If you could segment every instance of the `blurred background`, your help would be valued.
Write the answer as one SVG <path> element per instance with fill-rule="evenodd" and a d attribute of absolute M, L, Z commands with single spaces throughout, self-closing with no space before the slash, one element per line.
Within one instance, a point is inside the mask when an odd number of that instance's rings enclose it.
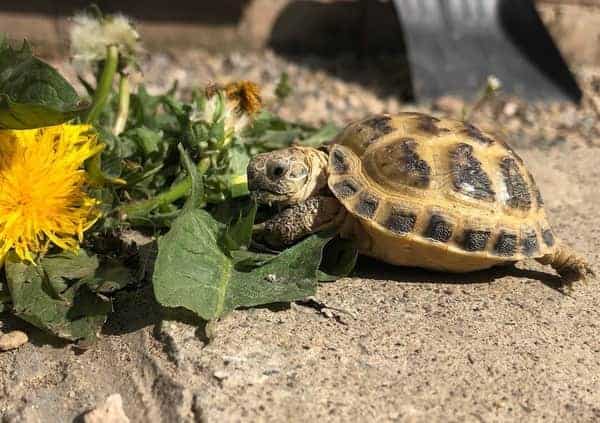
<path fill-rule="evenodd" d="M 600 110 L 595 92 L 600 90 L 600 0 L 248 0 L 196 1 L 188 0 L 156 1 L 103 0 L 95 3 L 106 13 L 120 12 L 134 18 L 147 52 L 142 67 L 145 81 L 155 90 L 165 90 L 177 79 L 181 90 L 215 81 L 250 79 L 261 84 L 267 104 L 285 117 L 316 124 L 332 121 L 339 124 L 371 113 L 394 112 L 416 105 L 458 116 L 468 102 L 477 102 L 485 88 L 488 76 L 498 76 L 504 96 L 516 96 L 515 101 L 525 100 L 561 103 L 550 107 L 570 110 L 581 105 L 596 113 Z M 68 55 L 68 30 L 71 15 L 89 5 L 87 1 L 73 0 L 55 1 L 23 0 L 19 2 L 3 2 L 0 6 L 0 26 L 14 39 L 29 39 L 38 54 L 49 59 L 74 81 L 77 74 L 63 61 Z M 275 102 L 275 90 L 283 76 L 292 93 L 285 102 Z M 509 113 L 507 119 L 522 114 L 517 104 L 495 106 Z M 533 124 L 541 130 L 554 126 L 538 116 Z M 577 111 L 570 111 L 568 125 L 575 125 Z"/>

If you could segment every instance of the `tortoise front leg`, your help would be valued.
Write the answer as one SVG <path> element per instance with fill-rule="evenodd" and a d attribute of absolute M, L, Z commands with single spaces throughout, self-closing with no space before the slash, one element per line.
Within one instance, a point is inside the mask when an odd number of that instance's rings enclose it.
<path fill-rule="evenodd" d="M 326 229 L 338 227 L 341 223 L 345 215 L 345 210 L 336 198 L 332 197 L 324 196 L 316 196 L 310 198 L 303 202 L 290 206 L 286 208 L 269 220 L 254 227 L 266 244 L 275 248 L 286 247 L 311 234 Z"/>

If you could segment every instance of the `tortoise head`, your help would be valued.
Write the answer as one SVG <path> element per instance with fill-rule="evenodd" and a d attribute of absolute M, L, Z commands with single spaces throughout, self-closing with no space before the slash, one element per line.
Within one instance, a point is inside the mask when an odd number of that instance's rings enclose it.
<path fill-rule="evenodd" d="M 304 201 L 316 193 L 326 185 L 327 181 L 326 169 L 327 165 L 327 156 L 322 152 L 310 147 L 291 147 L 284 149 L 257 155 L 250 162 L 247 169 L 248 183 L 249 189 L 260 203 L 266 204 L 287 205 L 299 203 Z"/>

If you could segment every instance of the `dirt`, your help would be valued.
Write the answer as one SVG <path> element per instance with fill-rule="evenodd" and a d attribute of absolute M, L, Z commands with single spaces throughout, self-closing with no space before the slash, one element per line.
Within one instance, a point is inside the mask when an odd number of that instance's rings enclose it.
<path fill-rule="evenodd" d="M 116 393 L 122 395 L 124 412 L 132 422 L 274 421 L 498 421 L 600 421 L 600 279 L 576 285 L 570 295 L 556 289 L 556 278 L 550 269 L 533 262 L 465 275 L 451 275 L 386 265 L 362 258 L 353 277 L 321 285 L 315 299 L 303 303 L 235 311 L 214 325 L 215 337 L 208 343 L 202 323 L 185 314 L 167 314 L 156 305 L 149 288 L 119 292 L 114 310 L 99 342 L 85 351 L 54 339 L 4 314 L 0 331 L 23 330 L 31 341 L 17 350 L 0 353 L 0 412 L 5 422 L 54 422 L 81 421 L 83 414 Z M 600 70 L 576 69 L 587 94 L 583 106 L 529 104 L 517 99 L 495 98 L 472 115 L 479 124 L 502 132 L 524 159 L 539 184 L 556 233 L 600 268 L 599 238 L 600 112 Z M 262 83 L 269 107 L 286 116 L 317 124 L 331 119 L 340 124 L 369 113 L 416 108 L 397 99 L 402 88 L 385 67 L 367 66 L 348 58 L 288 60 L 268 52 L 217 56 L 198 51 L 179 55 L 157 54 L 145 64 L 145 76 L 158 91 L 178 78 L 184 88 L 211 80 L 245 77 Z M 282 69 L 289 73 L 295 90 L 290 99 L 278 105 L 272 92 Z M 463 103 L 446 99 L 418 109 L 442 115 L 460 115 Z"/>

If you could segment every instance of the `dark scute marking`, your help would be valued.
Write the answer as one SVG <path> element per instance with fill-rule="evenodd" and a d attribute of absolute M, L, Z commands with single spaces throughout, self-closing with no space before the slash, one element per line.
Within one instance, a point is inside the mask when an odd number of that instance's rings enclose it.
<path fill-rule="evenodd" d="M 439 119 L 423 114 L 417 117 L 418 124 L 418 128 L 422 131 L 428 134 L 433 135 L 439 135 L 440 129 L 436 124 L 439 120 Z"/>
<path fill-rule="evenodd" d="M 531 208 L 531 195 L 526 182 L 520 172 L 516 161 L 510 157 L 505 157 L 501 160 L 500 165 L 507 189 L 508 197 L 507 203 L 510 207 L 527 210 Z"/>
<path fill-rule="evenodd" d="M 347 173 L 348 171 L 348 166 L 346 162 L 346 158 L 344 154 L 339 149 L 335 149 L 332 153 L 331 159 L 332 161 L 332 165 L 336 173 Z"/>
<path fill-rule="evenodd" d="M 378 207 L 379 203 L 378 199 L 367 193 L 365 193 L 360 196 L 356 209 L 356 213 L 364 217 L 368 218 L 372 218 L 375 214 Z"/>
<path fill-rule="evenodd" d="M 430 183 L 431 168 L 425 160 L 422 160 L 416 151 L 418 143 L 413 139 L 407 137 L 380 149 L 378 163 L 380 163 L 382 172 L 387 175 L 390 179 L 400 182 L 401 181 L 409 186 L 420 188 L 427 188 Z"/>
<path fill-rule="evenodd" d="M 371 141 L 384 135 L 391 133 L 394 129 L 391 124 L 391 117 L 384 115 L 379 115 L 367 119 L 362 122 L 362 126 L 363 125 L 375 131 L 375 135 L 371 138 L 370 142 Z"/>
<path fill-rule="evenodd" d="M 392 207 L 390 214 L 384 223 L 384 227 L 395 233 L 402 234 L 410 232 L 413 230 L 416 222 L 416 215 L 412 213 L 404 211 L 396 207 Z"/>
<path fill-rule="evenodd" d="M 464 123 L 464 129 L 465 134 L 472 138 L 476 140 L 483 145 L 488 146 L 494 144 L 494 140 L 491 138 L 483 134 L 480 129 L 468 123 Z"/>
<path fill-rule="evenodd" d="M 542 207 L 544 204 L 544 202 L 540 191 L 538 187 L 535 184 L 531 187 L 533 187 L 534 192 L 536 199 L 536 200 L 538 207 Z"/>
<path fill-rule="evenodd" d="M 451 223 L 445 220 L 443 216 L 434 213 L 431 217 L 427 227 L 424 234 L 428 238 L 442 242 L 448 242 L 452 236 L 453 229 Z"/>
<path fill-rule="evenodd" d="M 499 139 L 495 140 L 495 141 L 504 147 L 518 163 L 523 164 L 523 160 L 522 159 L 515 151 L 506 141 Z"/>
<path fill-rule="evenodd" d="M 532 175 L 528 172 L 529 179 L 530 181 L 530 185 L 536 199 L 536 203 L 538 207 L 543 207 L 544 203 L 541 193 Z"/>
<path fill-rule="evenodd" d="M 354 181 L 350 180 L 343 180 L 338 182 L 333 185 L 333 190 L 336 195 L 344 199 L 349 198 L 357 194 L 360 188 Z"/>
<path fill-rule="evenodd" d="M 531 256 L 535 254 L 538 250 L 538 246 L 537 235 L 535 231 L 532 231 L 525 234 L 521 241 L 521 246 L 523 254 L 527 256 Z"/>
<path fill-rule="evenodd" d="M 465 250 L 470 251 L 480 251 L 485 250 L 488 240 L 490 237 L 490 231 L 474 230 L 466 230 L 464 233 L 464 241 L 463 246 Z"/>
<path fill-rule="evenodd" d="M 488 201 L 494 201 L 495 193 L 491 186 L 491 182 L 489 178 L 482 168 L 481 163 L 477 158 L 473 156 L 473 149 L 470 144 L 460 143 L 450 152 L 453 183 L 455 190 L 465 195 L 478 199 L 482 199 Z"/>
<path fill-rule="evenodd" d="M 515 254 L 516 250 L 517 242 L 517 238 L 516 234 L 509 233 L 505 231 L 502 231 L 499 236 L 494 246 L 494 250 L 496 254 L 503 256 L 511 256 Z"/>
<path fill-rule="evenodd" d="M 555 243 L 555 241 L 553 233 L 550 229 L 546 229 L 542 231 L 542 237 L 544 241 L 544 242 L 547 246 L 552 247 Z"/>

